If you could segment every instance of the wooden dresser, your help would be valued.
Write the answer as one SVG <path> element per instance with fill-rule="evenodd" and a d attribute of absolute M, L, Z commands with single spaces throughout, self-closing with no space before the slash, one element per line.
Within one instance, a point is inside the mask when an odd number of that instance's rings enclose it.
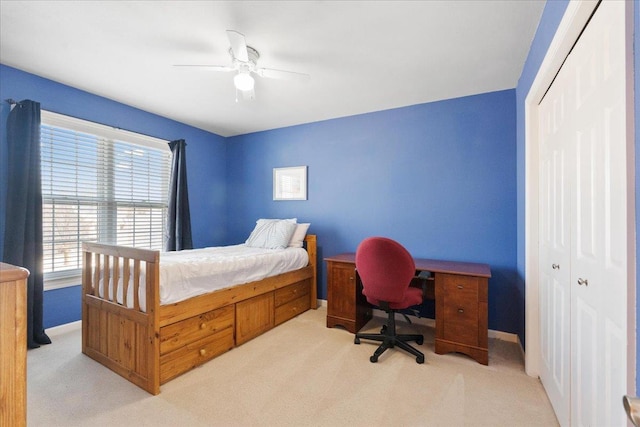
<path fill-rule="evenodd" d="M 29 273 L 26 269 L 3 263 L 0 263 L 0 426 L 11 426 L 20 427 L 26 425 L 26 355 L 27 351 L 26 284 Z"/>
<path fill-rule="evenodd" d="M 416 273 L 423 271 L 431 272 L 434 276 L 436 315 L 435 353 L 440 354 L 454 352 L 458 352 L 468 355 L 484 365 L 488 365 L 488 280 L 491 276 L 490 267 L 485 264 L 424 259 L 415 258 Z M 347 253 L 325 258 L 327 265 L 327 327 L 341 326 L 353 333 L 358 332 L 372 317 L 372 308 L 362 294 L 362 285 L 355 270 L 355 253 Z"/>

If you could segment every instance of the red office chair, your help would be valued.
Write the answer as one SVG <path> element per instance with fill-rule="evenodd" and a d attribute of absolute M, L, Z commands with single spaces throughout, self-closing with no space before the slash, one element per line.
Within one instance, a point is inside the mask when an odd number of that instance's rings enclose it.
<path fill-rule="evenodd" d="M 420 346 L 423 342 L 423 335 L 396 335 L 395 316 L 396 311 L 404 309 L 422 303 L 423 299 L 422 289 L 410 287 L 411 280 L 415 275 L 415 265 L 413 258 L 407 250 L 397 242 L 383 237 L 371 237 L 362 241 L 356 251 L 356 269 L 363 284 L 363 292 L 368 302 L 379 307 L 388 313 L 387 323 L 383 327 L 380 334 L 356 333 L 354 344 L 360 344 L 360 339 L 364 339 L 382 342 L 370 358 L 371 363 L 375 363 L 383 352 L 389 348 L 397 346 L 416 356 L 416 363 L 424 363 L 424 355 L 406 342 L 415 341 Z"/>

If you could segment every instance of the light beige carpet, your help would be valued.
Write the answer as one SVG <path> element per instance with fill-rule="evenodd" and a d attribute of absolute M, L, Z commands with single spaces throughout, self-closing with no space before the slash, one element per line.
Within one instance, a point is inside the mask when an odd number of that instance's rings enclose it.
<path fill-rule="evenodd" d="M 340 328 L 329 329 L 325 327 L 326 308 L 305 313 L 249 342 L 162 386 L 160 395 L 152 396 L 82 354 L 80 330 L 48 331 L 54 343 L 28 352 L 28 426 L 436 426 L 556 426 L 557 422 L 539 379 L 526 376 L 518 346 L 514 343 L 490 339 L 488 367 L 460 354 L 434 355 L 434 330 L 424 325 L 412 325 L 425 334 L 425 343 L 419 347 L 425 354 L 425 364 L 416 364 L 415 358 L 397 349 L 388 350 L 375 365 L 368 361 L 377 344 L 364 341 L 359 345 L 353 345 L 353 335 Z M 364 329 L 375 331 L 381 326 L 381 319 L 375 317 Z M 405 321 L 397 320 L 401 329 L 406 329 Z"/>

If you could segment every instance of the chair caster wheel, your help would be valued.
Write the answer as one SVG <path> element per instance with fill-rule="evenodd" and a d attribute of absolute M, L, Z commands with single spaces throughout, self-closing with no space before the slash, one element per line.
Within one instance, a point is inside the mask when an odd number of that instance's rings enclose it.
<path fill-rule="evenodd" d="M 378 357 L 374 355 L 370 357 L 370 362 L 372 363 L 376 363 L 378 361 Z"/>
<path fill-rule="evenodd" d="M 418 345 L 422 345 L 424 341 L 424 339 L 422 336 L 420 339 L 416 340 L 416 342 Z"/>
<path fill-rule="evenodd" d="M 360 344 L 360 339 L 357 337 L 355 337 L 354 340 L 354 344 Z"/>
<path fill-rule="evenodd" d="M 385 325 L 383 325 L 380 331 L 380 334 L 385 334 L 387 330 L 387 326 Z"/>
<path fill-rule="evenodd" d="M 424 356 L 417 356 L 416 358 L 416 362 L 419 364 L 423 364 L 424 362 Z"/>

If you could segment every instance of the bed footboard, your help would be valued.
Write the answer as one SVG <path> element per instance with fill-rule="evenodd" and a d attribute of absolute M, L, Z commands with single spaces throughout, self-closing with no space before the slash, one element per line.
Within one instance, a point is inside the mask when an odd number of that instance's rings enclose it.
<path fill-rule="evenodd" d="M 160 392 L 159 365 L 159 332 L 158 319 L 159 305 L 158 284 L 159 252 L 155 251 L 90 243 L 83 243 L 82 342 L 82 352 L 154 395 Z M 142 305 L 139 296 L 146 295 Z"/>

